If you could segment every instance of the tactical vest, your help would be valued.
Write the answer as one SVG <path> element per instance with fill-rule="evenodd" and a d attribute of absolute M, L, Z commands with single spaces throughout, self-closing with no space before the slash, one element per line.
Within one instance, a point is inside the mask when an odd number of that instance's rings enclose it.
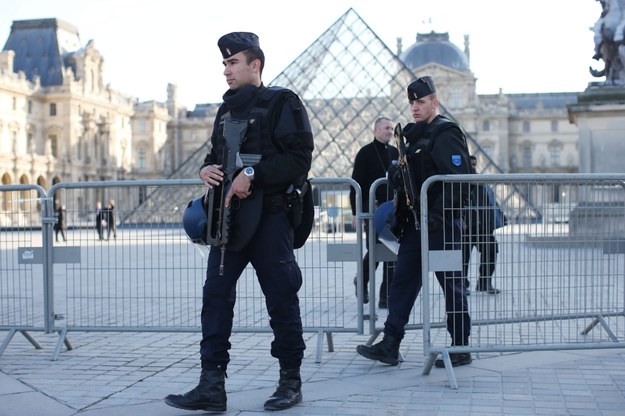
<path fill-rule="evenodd" d="M 281 107 L 287 100 L 294 112 L 301 112 L 302 103 L 291 90 L 280 87 L 268 87 L 262 91 L 250 113 L 250 124 L 254 125 L 253 117 L 259 117 L 261 121 L 259 133 L 264 140 L 271 140 L 271 146 L 267 143 L 263 143 L 265 149 L 275 149 L 281 153 L 286 151 L 282 143 L 278 142 L 273 134 L 276 123 L 281 111 Z M 305 175 L 289 187 L 290 192 L 287 199 L 289 217 L 294 230 L 294 249 L 302 247 L 310 234 L 314 220 L 314 208 L 310 183 Z M 296 128 L 299 132 L 305 128 L 300 114 L 295 118 Z"/>
<path fill-rule="evenodd" d="M 280 115 L 282 106 L 288 101 L 295 112 L 301 111 L 301 103 L 296 94 L 287 88 L 274 86 L 264 88 L 260 93 L 249 113 L 249 124 L 246 142 L 255 148 L 259 145 L 262 147 L 255 149 L 258 153 L 267 152 L 273 147 L 282 154 L 285 150 L 283 145 L 275 140 L 274 134 L 274 129 Z M 303 128 L 301 117 L 295 117 L 296 127 L 299 130 Z M 247 147 L 242 147 L 241 151 L 247 152 Z"/>
<path fill-rule="evenodd" d="M 433 160 L 432 153 L 434 146 L 434 138 L 438 136 L 441 132 L 447 129 L 454 128 L 460 130 L 459 126 L 446 118 L 439 116 L 434 119 L 428 126 L 419 138 L 408 146 L 407 150 L 410 157 L 411 166 L 415 175 L 417 189 L 421 189 L 424 182 L 430 177 L 439 173 L 436 168 Z"/>

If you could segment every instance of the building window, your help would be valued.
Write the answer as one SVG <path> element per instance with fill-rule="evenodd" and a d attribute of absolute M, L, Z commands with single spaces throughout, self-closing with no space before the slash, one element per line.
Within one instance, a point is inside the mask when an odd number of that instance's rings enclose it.
<path fill-rule="evenodd" d="M 451 108 L 461 108 L 462 106 L 462 95 L 460 91 L 452 91 L 450 95 L 450 103 L 449 103 Z"/>
<path fill-rule="evenodd" d="M 523 121 L 522 127 L 522 131 L 526 133 L 529 133 L 530 131 L 530 122 L 526 120 L 527 121 Z"/>
<path fill-rule="evenodd" d="M 532 166 L 532 151 L 531 146 L 524 146 L 522 150 L 522 163 L 524 168 L 529 170 Z"/>
<path fill-rule="evenodd" d="M 555 145 L 551 145 L 553 146 L 550 146 L 550 158 L 551 166 L 556 167 L 560 166 L 560 146 Z"/>
<path fill-rule="evenodd" d="M 12 97 L 12 110 L 17 110 L 17 99 L 16 97 Z"/>
<path fill-rule="evenodd" d="M 32 102 L 33 101 L 29 100 L 27 102 L 27 110 L 28 114 L 32 114 Z"/>
<path fill-rule="evenodd" d="M 485 120 L 483 121 L 483 125 L 482 127 L 483 131 L 490 131 L 490 122 L 489 120 Z"/>
<path fill-rule="evenodd" d="M 49 115 L 52 116 L 56 116 L 57 114 L 57 108 L 56 103 L 50 103 L 49 110 Z"/>
<path fill-rule="evenodd" d="M 558 132 L 558 120 L 552 120 L 551 123 L 551 132 Z"/>
<path fill-rule="evenodd" d="M 139 131 L 143 133 L 144 132 L 146 131 L 146 127 L 145 120 L 139 120 Z"/>
<path fill-rule="evenodd" d="M 57 158 L 58 156 L 58 139 L 56 135 L 50 135 L 49 138 L 50 149 L 50 153 L 53 157 Z"/>
<path fill-rule="evenodd" d="M 147 164 L 146 157 L 146 153 L 145 149 L 141 148 L 138 151 L 138 170 L 146 170 Z"/>

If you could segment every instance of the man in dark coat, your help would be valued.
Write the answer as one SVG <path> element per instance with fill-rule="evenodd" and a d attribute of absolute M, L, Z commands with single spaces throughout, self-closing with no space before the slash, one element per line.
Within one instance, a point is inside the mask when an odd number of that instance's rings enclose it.
<path fill-rule="evenodd" d="M 229 89 L 223 96 L 224 102 L 217 113 L 211 138 L 212 148 L 200 170 L 200 177 L 209 189 L 209 199 L 213 195 L 214 208 L 208 216 L 220 218 L 217 214 L 229 215 L 230 221 L 219 229 L 229 235 L 228 243 L 222 246 L 217 236 L 211 244 L 203 293 L 202 321 L 202 339 L 200 343 L 201 372 L 199 385 L 184 395 L 168 395 L 164 401 L 172 406 L 189 410 L 226 411 L 225 375 L 229 361 L 230 337 L 232 331 L 237 281 L 249 262 L 253 266 L 265 298 L 274 340 L 271 345 L 271 355 L 278 359 L 280 366 L 278 388 L 264 404 L 265 410 L 280 410 L 289 408 L 302 401 L 300 368 L 305 348 L 299 304 L 298 292 L 302 284 L 302 275 L 294 254 L 294 228 L 289 219 L 286 193 L 290 186 L 306 179 L 312 162 L 313 136 L 307 113 L 300 99 L 290 90 L 264 87 L 261 78 L 265 58 L 256 35 L 248 32 L 234 32 L 219 38 L 218 45 L 223 57 L 224 73 Z M 224 166 L 232 152 L 238 152 L 243 166 Z M 238 132 L 237 143 L 232 145 L 232 131 Z M 211 239 L 213 223 L 211 218 L 209 227 Z"/>
<path fill-rule="evenodd" d="M 389 143 L 393 136 L 393 123 L 389 118 L 381 117 L 374 122 L 374 139 L 359 150 L 356 156 L 352 173 L 352 177 L 360 186 L 362 194 L 362 213 L 368 213 L 370 204 L 369 195 L 371 185 L 378 179 L 386 177 L 392 160 L 397 160 L 398 150 Z M 383 267 L 383 278 L 380 286 L 378 307 L 387 308 L 387 289 L 392 279 L 394 262 L 384 262 Z M 369 261 L 369 253 L 367 249 L 362 265 L 364 289 L 363 303 L 368 303 Z M 375 207 L 393 198 L 385 184 L 377 187 L 375 195 Z M 354 227 L 358 226 L 356 216 L 356 192 L 351 188 L 350 193 L 350 200 L 353 219 L 352 223 Z M 367 246 L 368 248 L 369 232 L 368 222 L 364 221 Z M 356 286 L 357 276 L 353 281 Z M 376 270 L 379 262 L 375 262 Z"/>
<path fill-rule="evenodd" d="M 403 131 L 408 143 L 407 152 L 417 190 L 419 190 L 427 178 L 436 175 L 469 174 L 469 156 L 465 136 L 457 124 L 439 114 L 439 105 L 432 77 L 424 76 L 411 83 L 407 89 L 409 104 L 415 123 L 408 123 Z M 359 345 L 356 351 L 364 357 L 392 365 L 399 364 L 399 346 L 405 334 L 405 328 L 422 285 L 421 244 L 421 230 L 416 228 L 414 215 L 398 206 L 400 225 L 399 248 L 393 281 L 389 289 L 388 315 L 384 327 L 384 337 L 379 343 L 372 345 Z M 436 182 L 428 190 L 428 242 L 430 250 L 460 250 L 463 225 L 462 209 L 468 201 L 468 191 L 459 184 Z M 444 293 L 447 316 L 447 330 L 454 346 L 468 345 L 471 325 L 462 271 L 436 271 L 436 277 Z M 469 364 L 472 360 L 471 353 L 450 353 L 452 366 Z M 439 357 L 434 364 L 438 367 L 444 367 L 444 362 Z M 395 182 L 395 174 L 389 172 L 389 177 Z"/>

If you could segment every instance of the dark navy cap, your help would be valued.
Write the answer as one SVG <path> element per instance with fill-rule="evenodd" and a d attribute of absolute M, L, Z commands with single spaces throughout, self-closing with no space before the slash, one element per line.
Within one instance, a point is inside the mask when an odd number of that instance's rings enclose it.
<path fill-rule="evenodd" d="M 218 41 L 218 46 L 224 59 L 228 58 L 235 54 L 250 48 L 253 47 L 260 47 L 259 43 L 259 39 L 256 34 L 249 32 L 232 32 L 221 37 Z"/>
<path fill-rule="evenodd" d="M 407 88 L 407 92 L 409 101 L 413 101 L 421 98 L 436 92 L 435 86 L 431 76 L 423 76 L 412 82 Z"/>

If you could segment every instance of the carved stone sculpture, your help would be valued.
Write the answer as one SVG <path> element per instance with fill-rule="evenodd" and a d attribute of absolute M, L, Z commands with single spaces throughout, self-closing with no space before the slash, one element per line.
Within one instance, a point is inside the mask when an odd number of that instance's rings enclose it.
<path fill-rule="evenodd" d="M 592 59 L 604 61 L 604 67 L 601 71 L 590 67 L 590 73 L 595 77 L 605 77 L 605 85 L 625 85 L 625 0 L 595 0 L 599 1 L 602 7 L 602 12 L 594 27 L 594 31 L 595 53 Z"/>

